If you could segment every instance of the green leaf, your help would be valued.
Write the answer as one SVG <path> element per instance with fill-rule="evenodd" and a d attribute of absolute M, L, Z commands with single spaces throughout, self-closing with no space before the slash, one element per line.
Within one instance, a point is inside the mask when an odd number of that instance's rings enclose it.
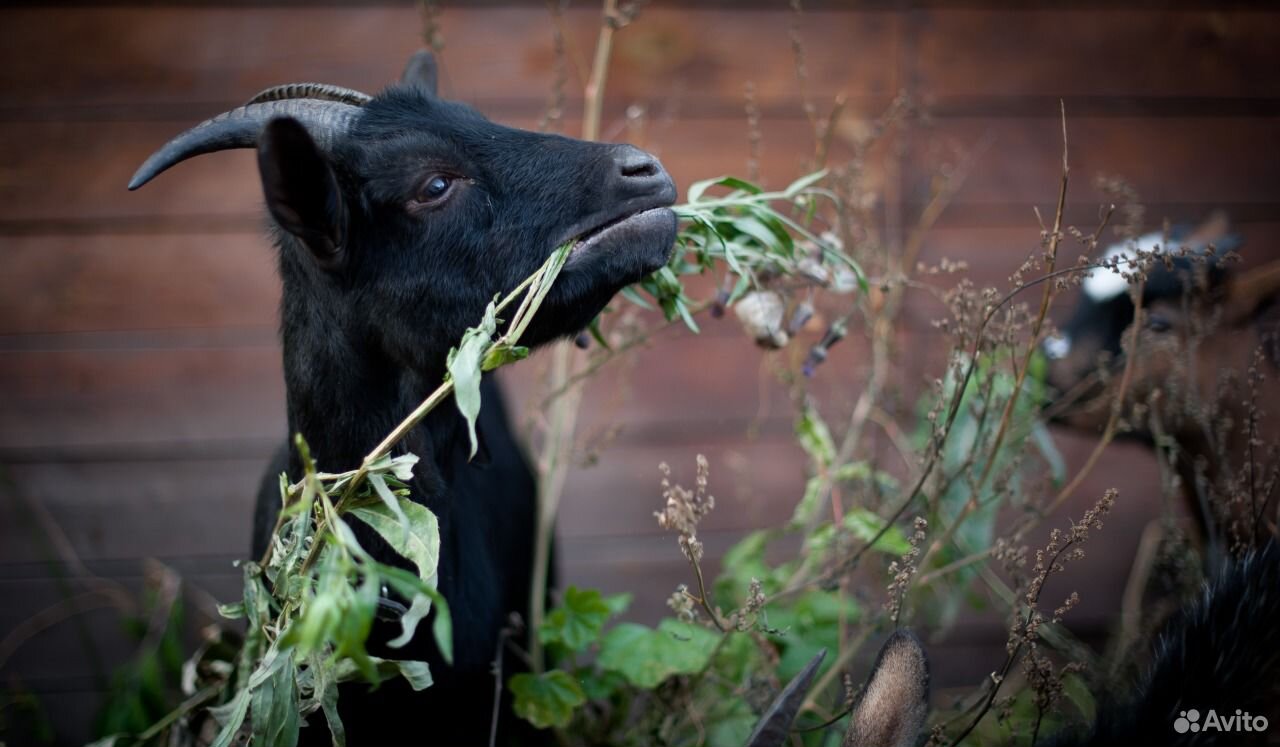
<path fill-rule="evenodd" d="M 612 348 L 603 334 L 600 325 L 600 316 L 596 316 L 588 326 L 588 330 L 592 338 L 606 351 L 612 351 Z"/>
<path fill-rule="evenodd" d="M 563 603 L 549 613 L 539 632 L 543 643 L 560 643 L 574 651 L 581 651 L 598 639 L 605 623 L 611 615 L 611 610 L 598 591 L 591 589 L 579 589 L 571 585 L 565 592 Z"/>
<path fill-rule="evenodd" d="M 422 661 L 399 660 L 395 662 L 401 675 L 408 681 L 413 690 L 420 691 L 430 687 L 433 683 L 433 678 L 427 663 Z"/>
<path fill-rule="evenodd" d="M 507 343 L 492 346 L 486 353 L 481 367 L 485 371 L 490 371 L 510 363 L 526 359 L 530 353 L 529 348 L 522 346 L 514 346 Z"/>
<path fill-rule="evenodd" d="M 719 640 L 719 635 L 702 627 L 668 618 L 663 620 L 656 630 L 635 623 L 623 623 L 613 628 L 603 639 L 597 664 L 603 669 L 621 674 L 633 685 L 646 689 L 652 689 L 671 676 L 699 672 L 706 666 Z"/>
<path fill-rule="evenodd" d="M 1063 679 L 1063 692 L 1084 718 L 1085 723 L 1093 723 L 1096 719 L 1097 703 L 1084 679 L 1077 674 L 1069 673 Z"/>
<path fill-rule="evenodd" d="M 244 618 L 246 613 L 244 602 L 240 602 L 225 604 L 218 604 L 217 608 L 219 615 L 227 619 L 232 620 Z"/>
<path fill-rule="evenodd" d="M 738 232 L 750 237 L 756 241 L 760 247 L 769 252 L 786 253 L 782 249 L 778 236 L 758 218 L 753 216 L 746 216 L 734 219 L 731 225 Z"/>
<path fill-rule="evenodd" d="M 392 514 L 396 522 L 402 528 L 402 536 L 399 544 L 408 544 L 410 540 L 409 536 L 410 528 L 409 520 L 402 507 L 399 498 L 391 492 L 381 474 L 370 472 L 367 477 L 368 482 L 373 486 L 375 493 L 382 502 L 383 506 Z"/>
<path fill-rule="evenodd" d="M 425 595 L 434 607 L 435 612 L 432 630 L 434 638 L 443 657 L 447 663 L 452 663 L 452 625 L 448 602 L 431 583 L 427 583 L 414 574 L 397 567 L 374 563 L 378 576 L 399 592 L 411 598 L 419 594 Z"/>
<path fill-rule="evenodd" d="M 700 328 L 694 320 L 686 304 L 682 298 L 675 299 L 675 308 L 681 318 L 685 324 L 687 328 L 695 334 L 700 334 Z"/>
<path fill-rule="evenodd" d="M 815 475 L 806 481 L 804 492 L 800 500 L 795 507 L 791 521 L 794 526 L 807 526 L 816 516 L 820 509 L 823 481 L 821 477 Z"/>
<path fill-rule="evenodd" d="M 515 713 L 538 728 L 565 727 L 570 723 L 575 709 L 586 702 L 586 696 L 579 684 L 565 671 L 553 670 L 540 675 L 529 673 L 517 674 L 510 679 L 508 686 L 515 697 L 514 706 Z"/>
<path fill-rule="evenodd" d="M 216 737 L 211 747 L 229 747 L 239 731 L 246 717 L 250 703 L 251 690 L 247 687 L 240 690 L 230 702 L 222 706 L 210 708 L 209 711 L 221 728 Z"/>
<path fill-rule="evenodd" d="M 814 408 L 806 406 L 803 410 L 795 426 L 795 433 L 801 446 L 818 467 L 824 468 L 829 467 L 836 457 L 836 447 L 833 438 L 826 424 Z"/>
<path fill-rule="evenodd" d="M 787 198 L 793 198 L 809 187 L 815 184 L 827 175 L 828 169 L 822 169 L 822 170 L 803 176 L 794 181 L 783 191 Z"/>
<path fill-rule="evenodd" d="M 1066 480 L 1066 468 L 1065 461 L 1055 442 L 1052 434 L 1043 421 L 1037 420 L 1031 424 L 1031 438 L 1036 448 L 1049 466 L 1052 481 L 1055 486 L 1061 486 Z"/>
<path fill-rule="evenodd" d="M 713 186 L 722 186 L 746 192 L 753 195 L 761 194 L 763 190 L 759 187 L 747 181 L 731 176 L 721 176 L 696 182 L 690 186 L 687 195 L 687 202 L 692 203 L 698 202 L 706 191 Z"/>
<path fill-rule="evenodd" d="M 389 468 L 394 477 L 402 482 L 407 483 L 412 480 L 413 474 L 413 467 L 418 463 L 419 459 L 415 454 L 407 453 L 395 457 L 391 459 Z"/>
<path fill-rule="evenodd" d="M 481 406 L 480 387 L 482 363 L 497 327 L 496 312 L 496 301 L 491 301 L 486 308 L 484 317 L 479 326 L 470 328 L 464 334 L 459 346 L 450 350 L 447 359 L 447 368 L 454 385 L 454 396 L 457 406 L 467 423 L 470 442 L 470 456 L 474 457 L 478 447 L 475 424 Z"/>
<path fill-rule="evenodd" d="M 434 514 L 424 506 L 407 500 L 399 501 L 408 526 L 408 532 L 402 531 L 397 517 L 384 505 L 353 508 L 351 513 L 373 529 L 398 553 L 413 563 L 417 570 L 417 576 L 424 585 L 434 588 L 439 556 L 440 540 L 438 523 Z M 401 618 L 402 634 L 387 644 L 395 649 L 404 646 L 413 638 L 418 622 L 427 615 L 430 609 L 431 597 L 419 589 L 412 597 L 410 608 Z"/>
<path fill-rule="evenodd" d="M 874 513 L 865 509 L 852 509 L 844 517 L 843 526 L 856 537 L 864 542 L 869 542 L 885 526 L 885 520 Z M 873 550 L 893 555 L 902 556 L 910 550 L 910 543 L 900 528 L 893 525 L 872 547 Z"/>
<path fill-rule="evenodd" d="M 292 656 L 286 653 L 276 655 L 268 669 L 269 675 L 264 682 L 253 690 L 251 701 L 252 745 L 264 747 L 292 747 L 297 744 L 300 729 L 297 694 L 295 686 L 296 669 Z"/>
<path fill-rule="evenodd" d="M 625 298 L 641 308 L 647 310 L 653 310 L 655 307 L 642 297 L 634 286 L 627 286 L 621 290 L 621 295 Z"/>
<path fill-rule="evenodd" d="M 604 701 L 608 700 L 628 686 L 626 679 L 615 672 L 602 671 L 588 667 L 574 671 L 574 675 L 589 700 L 594 701 Z"/>
<path fill-rule="evenodd" d="M 320 699 L 322 710 L 331 735 L 333 747 L 345 747 L 345 728 L 338 709 L 338 683 L 335 679 L 327 682 Z"/>
<path fill-rule="evenodd" d="M 624 592 L 619 594 L 612 595 L 603 598 L 604 603 L 609 609 L 610 616 L 615 616 L 623 614 L 629 608 L 633 598 L 633 594 Z"/>

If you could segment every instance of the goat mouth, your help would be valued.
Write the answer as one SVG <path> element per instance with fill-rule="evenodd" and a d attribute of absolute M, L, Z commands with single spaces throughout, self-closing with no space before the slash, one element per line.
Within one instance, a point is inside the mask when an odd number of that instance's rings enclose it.
<path fill-rule="evenodd" d="M 588 255 L 639 242 L 649 243 L 654 238 L 669 232 L 674 240 L 675 213 L 667 207 L 656 207 L 624 215 L 604 222 L 580 234 L 573 240 L 566 266 L 570 266 L 584 261 Z"/>

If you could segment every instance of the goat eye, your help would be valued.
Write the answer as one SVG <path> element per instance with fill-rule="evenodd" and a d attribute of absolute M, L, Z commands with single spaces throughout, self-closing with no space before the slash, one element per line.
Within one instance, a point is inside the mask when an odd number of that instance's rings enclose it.
<path fill-rule="evenodd" d="M 1146 321 L 1146 326 L 1148 330 L 1157 333 L 1161 333 L 1169 331 L 1172 327 L 1172 323 L 1170 319 L 1164 315 L 1159 313 L 1148 313 Z"/>
<path fill-rule="evenodd" d="M 435 175 L 426 181 L 417 195 L 416 200 L 421 203 L 428 203 L 435 202 L 441 199 L 448 193 L 453 182 L 449 177 L 442 175 Z"/>

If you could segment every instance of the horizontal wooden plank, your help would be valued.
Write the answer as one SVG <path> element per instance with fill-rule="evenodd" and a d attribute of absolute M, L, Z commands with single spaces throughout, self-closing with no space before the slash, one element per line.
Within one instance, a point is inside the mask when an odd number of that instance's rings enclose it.
<path fill-rule="evenodd" d="M 15 237 L 3 249 L 6 272 L 0 280 L 0 334 L 55 333 L 176 328 L 275 326 L 281 288 L 275 270 L 275 253 L 264 236 L 255 233 L 221 235 L 95 236 Z"/>
<path fill-rule="evenodd" d="M 1273 161 L 1261 155 L 1273 152 L 1274 119 L 1266 118 L 1227 120 L 1104 118 L 1078 117 L 1067 111 L 1071 181 L 1067 200 L 1073 205 L 1096 205 L 1104 201 L 1093 184 L 1098 175 L 1119 176 L 1134 186 L 1145 204 L 1178 204 L 1183 211 L 1207 213 L 1212 207 L 1226 205 L 1273 204 L 1280 200 L 1280 185 L 1273 177 Z M 1003 119 L 959 118 L 939 120 L 907 158 L 915 178 L 907 187 L 906 201 L 922 205 L 931 197 L 935 175 L 959 163 L 956 153 L 975 153 L 976 159 L 948 212 L 959 215 L 971 209 L 1007 209 L 1012 202 L 1027 217 L 1029 205 L 1037 205 L 1047 221 L 1051 218 L 1061 181 L 1062 161 L 1062 129 L 1055 106 L 1043 119 Z"/>
<path fill-rule="evenodd" d="M 185 232 L 250 233 L 263 223 L 260 192 L 251 152 L 220 153 L 185 163 L 134 194 L 123 186 L 148 153 L 189 122 L 135 124 L 111 123 L 0 124 L 0 158 L 9 165 L 0 175 L 0 233 Z M 1245 211 L 1273 213 L 1280 196 L 1268 159 L 1274 127 L 1270 117 L 1223 120 L 1072 117 L 1068 112 L 1073 180 L 1070 204 L 1098 201 L 1090 182 L 1099 174 L 1120 175 L 1134 184 L 1146 203 L 1182 205 L 1181 210 L 1232 204 Z M 932 176 L 957 162 L 956 152 L 985 146 L 947 218 L 996 225 L 1024 225 L 1031 204 L 1050 210 L 1060 181 L 1061 133 L 1055 109 L 1042 118 L 950 119 L 918 131 L 908 160 L 912 175 L 903 198 L 912 212 L 930 199 Z M 745 173 L 748 150 L 745 121 L 699 120 L 654 127 L 645 145 L 660 156 L 681 188 L 710 175 Z M 799 174 L 812 142 L 812 133 L 804 120 L 788 119 L 763 123 L 762 172 L 767 183 L 780 187 Z M 835 141 L 833 163 L 850 156 L 849 140 L 860 128 L 849 118 Z M 873 164 L 869 185 L 881 185 L 881 174 Z"/>
<path fill-rule="evenodd" d="M 138 232 L 150 230 L 144 218 L 167 217 L 160 230 L 177 233 L 203 231 L 250 232 L 265 223 L 261 206 L 261 189 L 252 152 L 246 151 L 220 153 L 187 161 L 135 193 L 126 192 L 125 184 L 144 159 L 172 136 L 197 122 L 193 120 L 155 123 L 0 123 L 0 210 L 0 233 L 85 233 L 84 223 L 104 220 L 108 229 Z M 744 174 L 749 153 L 746 118 L 654 123 L 642 144 L 661 158 L 682 191 L 693 181 L 726 173 Z M 791 119 L 764 123 L 761 173 L 775 186 L 783 186 L 801 174 L 801 163 L 812 153 L 813 135 L 807 121 Z M 536 122 L 527 118 L 501 118 L 513 126 L 536 127 Z M 849 149 L 838 143 L 833 157 L 848 157 Z M 626 134 L 615 130 L 614 139 L 626 139 Z M 197 117 L 217 113 L 212 107 Z"/>
<path fill-rule="evenodd" d="M 23 117 L 23 108 L 128 106 L 136 117 L 149 104 L 238 103 L 267 86 L 298 80 L 318 80 L 374 92 L 397 78 L 408 56 L 421 45 L 421 23 L 416 6 L 272 8 L 95 8 L 64 12 L 51 7 L 5 10 L 0 35 L 0 84 L 21 107 L 8 106 L 0 115 Z M 741 14 L 726 8 L 650 8 L 638 23 L 617 35 L 607 92 L 613 101 L 651 103 L 656 109 L 674 100 L 686 114 L 720 101 L 737 110 L 746 81 L 754 81 L 761 103 L 799 108 L 791 46 L 785 31 L 790 13 Z M 466 100 L 515 102 L 528 113 L 541 111 L 553 81 L 552 18 L 543 5 L 479 9 L 452 6 L 441 13 L 443 93 Z M 894 13 L 817 11 L 804 14 L 799 22 L 807 47 L 808 86 L 814 95 L 892 96 L 899 87 L 893 76 L 897 19 Z M 578 5 L 565 16 L 566 33 L 577 65 L 587 65 L 599 22 L 598 9 Z M 565 91 L 576 100 L 583 86 L 575 71 Z M 850 49 L 861 59 L 880 63 L 856 65 Z"/>
<path fill-rule="evenodd" d="M 185 558 L 246 555 L 249 549 L 254 501 L 268 454 L 256 459 L 17 464 L 7 470 L 15 491 L 48 515 L 84 560 L 124 560 L 144 557 Z M 779 524 L 788 517 L 806 478 L 804 456 L 789 437 L 778 434 L 758 440 L 731 433 L 708 438 L 693 446 L 621 445 L 605 451 L 597 464 L 572 470 L 561 505 L 560 536 L 567 537 L 663 535 L 652 514 L 662 507 L 658 463 L 669 460 L 678 478 L 691 485 L 694 452 L 707 454 L 713 469 L 712 492 L 719 497 L 719 509 L 703 523 L 706 531 L 739 530 Z M 0 525 L 0 563 L 34 563 L 48 556 L 49 547 L 43 526 L 21 504 L 4 506 L 5 519 Z"/>
<path fill-rule="evenodd" d="M 46 449 L 136 448 L 141 458 L 157 445 L 217 448 L 219 444 L 244 444 L 249 451 L 234 451 L 235 456 L 255 456 L 258 448 L 284 437 L 284 393 L 279 350 L 273 343 L 256 346 L 155 349 L 24 350 L 0 352 L 0 386 L 9 394 L 0 404 L 0 449 L 11 459 L 44 461 L 68 456 L 41 454 Z M 591 382 L 582 426 L 584 434 L 621 422 L 624 439 L 675 439 L 681 443 L 730 427 L 743 428 L 763 415 L 784 418 L 782 427 L 790 428 L 783 390 L 769 374 L 763 354 L 744 336 L 734 334 L 697 337 L 675 329 L 660 342 L 635 352 L 635 375 L 623 376 L 620 368 Z M 834 349 L 824 369 L 833 383 L 850 380 L 867 365 L 863 344 L 854 336 Z M 518 390 L 513 412 L 521 420 L 526 407 L 541 407 L 519 393 L 533 392 L 540 355 L 511 374 L 528 383 Z M 720 324 L 737 325 L 728 318 Z"/>
<path fill-rule="evenodd" d="M 82 560 L 105 560 L 247 555 L 250 547 L 253 509 L 259 481 L 268 465 L 269 452 L 255 459 L 150 462 L 146 461 L 68 464 L 64 463 L 15 465 L 5 470 L 16 494 L 23 497 L 15 506 L 7 499 L 4 511 L 9 516 L 0 532 L 0 563 L 29 562 L 51 555 L 44 525 L 27 506 L 36 505 L 64 534 Z"/>
<path fill-rule="evenodd" d="M 285 436 L 282 376 L 278 349 L 264 346 L 255 348 L 161 351 L 83 351 L 0 353 L 0 381 L 10 394 L 0 406 L 0 447 L 38 451 L 47 446 L 89 446 L 106 443 L 142 444 L 153 442 L 271 440 Z"/>
<path fill-rule="evenodd" d="M 255 493 L 267 460 L 261 459 L 16 465 L 9 470 L 15 490 L 46 512 L 84 561 L 125 561 L 145 557 L 199 559 L 242 557 L 248 552 Z M 605 452 L 597 464 L 572 469 L 561 505 L 558 535 L 568 541 L 669 535 L 658 527 L 652 514 L 662 506 L 659 462 L 671 462 L 675 483 L 692 484 L 693 453 L 706 453 L 711 466 L 710 492 L 718 498 L 717 507 L 701 525 L 705 532 L 734 532 L 779 525 L 790 516 L 805 482 L 806 461 L 792 439 L 779 435 L 754 440 L 743 434 L 725 434 L 690 447 L 622 445 Z M 42 527 L 21 504 L 5 506 L 6 519 L 0 527 L 0 564 L 37 564 L 52 556 Z M 1159 487 L 1146 456 L 1138 461 L 1145 466 L 1136 471 L 1121 468 L 1133 450 L 1119 449 L 1120 454 L 1107 456 L 1081 492 L 1095 499 L 1106 487 L 1118 487 L 1150 508 L 1149 495 Z M 1079 462 L 1092 446 L 1090 437 L 1062 430 L 1055 432 L 1069 461 Z M 885 469 L 899 471 L 888 458 Z"/>
<path fill-rule="evenodd" d="M 1280 61 L 1275 41 L 1280 32 L 1280 16 L 1263 9 L 1223 11 L 1219 8 L 1153 11 L 1134 9 L 1036 11 L 1010 7 L 957 7 L 934 6 L 911 14 L 910 33 L 913 44 L 911 83 L 945 109 L 981 99 L 1034 95 L 1049 98 L 1076 96 L 1248 98 L 1280 96 L 1280 83 L 1270 73 Z"/>

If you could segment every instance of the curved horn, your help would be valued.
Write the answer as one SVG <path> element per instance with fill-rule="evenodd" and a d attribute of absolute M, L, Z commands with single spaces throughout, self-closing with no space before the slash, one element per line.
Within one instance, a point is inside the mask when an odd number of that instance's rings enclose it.
<path fill-rule="evenodd" d="M 332 101 L 357 106 L 361 106 L 372 100 L 371 96 L 356 90 L 334 85 L 321 83 L 291 83 L 268 88 L 260 92 L 248 101 L 245 105 L 291 99 L 308 99 Z"/>
<path fill-rule="evenodd" d="M 358 107 L 341 103 L 308 99 L 287 99 L 246 105 L 218 115 L 176 136 L 148 158 L 131 179 L 127 189 L 135 190 L 175 164 L 198 155 L 227 149 L 255 147 L 259 136 L 268 121 L 278 117 L 291 117 L 301 122 L 321 150 L 328 152 L 351 125 L 361 111 Z"/>

